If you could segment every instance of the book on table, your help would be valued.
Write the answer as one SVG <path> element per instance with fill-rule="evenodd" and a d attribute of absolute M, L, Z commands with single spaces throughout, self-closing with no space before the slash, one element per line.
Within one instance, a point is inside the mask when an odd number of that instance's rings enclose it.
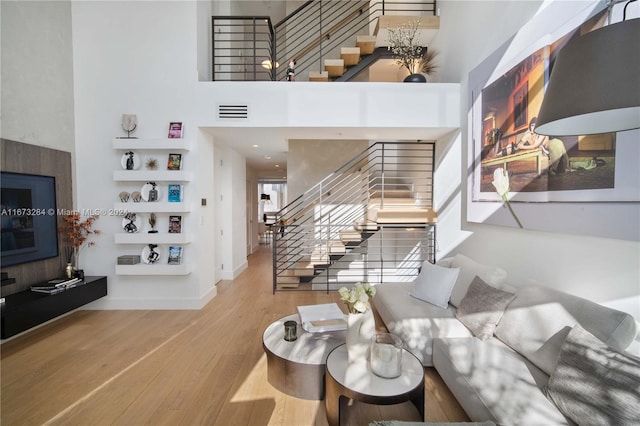
<path fill-rule="evenodd" d="M 310 332 L 320 332 L 339 331 L 346 330 L 347 326 L 345 315 L 340 309 L 336 303 L 330 303 L 326 304 L 308 305 L 298 306 L 297 308 L 303 330 Z"/>
<path fill-rule="evenodd" d="M 49 281 L 43 285 L 35 285 L 31 286 L 31 290 L 35 292 L 45 293 L 50 294 L 55 294 L 76 286 L 82 283 L 82 280 L 78 278 L 74 278 L 68 279 L 60 278 L 62 279 L 54 279 Z"/>

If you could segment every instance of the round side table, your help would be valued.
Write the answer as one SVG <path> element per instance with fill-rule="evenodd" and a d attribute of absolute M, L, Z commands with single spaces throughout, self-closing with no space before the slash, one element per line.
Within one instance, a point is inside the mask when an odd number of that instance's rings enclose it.
<path fill-rule="evenodd" d="M 324 398 L 324 384 L 325 366 L 327 357 L 332 350 L 346 341 L 346 331 L 337 331 L 318 333 L 310 333 L 303 330 L 298 314 L 293 314 L 275 321 L 266 328 L 263 334 L 263 347 L 267 356 L 267 370 L 269 383 L 283 393 L 303 399 L 320 400 Z M 291 342 L 284 340 L 284 321 L 292 320 L 298 323 L 296 340 Z"/>
<path fill-rule="evenodd" d="M 398 378 L 390 379 L 382 378 L 372 373 L 367 360 L 353 363 L 348 362 L 346 345 L 342 345 L 335 348 L 327 357 L 325 382 L 326 394 L 325 402 L 326 406 L 327 419 L 330 426 L 339 426 L 341 414 L 346 410 L 348 400 L 352 399 L 371 404 L 388 405 L 411 401 L 418 411 L 424 421 L 424 370 L 422 364 L 413 354 L 403 349 L 402 358 L 402 373 Z"/>

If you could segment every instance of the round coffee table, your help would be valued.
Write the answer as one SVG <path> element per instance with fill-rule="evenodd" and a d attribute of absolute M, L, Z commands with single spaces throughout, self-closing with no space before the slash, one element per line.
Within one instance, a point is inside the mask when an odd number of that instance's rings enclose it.
<path fill-rule="evenodd" d="M 413 354 L 403 349 L 402 358 L 402 374 L 397 378 L 391 379 L 381 378 L 372 373 L 368 361 L 364 360 L 353 363 L 348 363 L 346 345 L 342 345 L 335 348 L 327 357 L 325 382 L 326 394 L 325 402 L 326 406 L 327 419 L 330 426 L 339 426 L 341 413 L 345 410 L 349 399 L 357 400 L 365 403 L 383 405 L 395 404 L 410 401 L 415 405 L 422 419 L 424 420 L 424 370 L 422 364 Z"/>
<path fill-rule="evenodd" d="M 275 321 L 266 328 L 263 335 L 263 345 L 267 358 L 268 380 L 271 385 L 282 392 L 299 398 L 313 400 L 321 400 L 324 395 L 324 384 L 325 366 L 327 357 L 332 350 L 346 341 L 346 331 L 337 331 L 318 333 L 310 333 L 303 330 L 301 326 L 298 314 L 293 314 Z M 290 342 L 284 340 L 284 321 L 292 320 L 298 322 L 297 333 L 297 340 Z"/>

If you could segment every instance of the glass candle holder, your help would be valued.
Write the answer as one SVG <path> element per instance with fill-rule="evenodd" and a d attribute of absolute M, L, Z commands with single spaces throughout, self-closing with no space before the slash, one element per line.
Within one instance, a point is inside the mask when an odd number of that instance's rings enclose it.
<path fill-rule="evenodd" d="M 370 364 L 372 372 L 378 376 L 384 378 L 395 378 L 400 376 L 402 371 L 402 341 L 398 336 L 387 333 L 375 334 L 371 339 Z"/>
<path fill-rule="evenodd" d="M 284 324 L 284 340 L 289 341 L 295 341 L 297 338 L 297 322 L 295 321 L 285 321 Z"/>

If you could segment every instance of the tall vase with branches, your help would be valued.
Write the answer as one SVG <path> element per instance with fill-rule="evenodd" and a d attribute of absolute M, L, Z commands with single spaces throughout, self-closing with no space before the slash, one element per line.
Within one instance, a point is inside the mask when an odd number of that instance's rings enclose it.
<path fill-rule="evenodd" d="M 392 52 L 396 64 L 407 69 L 412 74 L 421 73 L 427 75 L 432 74 L 437 67 L 435 59 L 438 54 L 436 50 L 430 49 L 420 44 L 420 19 L 399 27 L 388 29 L 388 49 Z"/>
<path fill-rule="evenodd" d="M 79 269 L 79 252 L 80 248 L 86 245 L 88 247 L 92 246 L 96 243 L 88 240 L 91 235 L 98 235 L 102 232 L 93 228 L 94 222 L 98 219 L 98 215 L 92 215 L 83 219 L 79 212 L 74 211 L 64 216 L 64 225 L 58 230 L 69 244 L 67 247 L 67 262 L 73 264 L 74 269 Z"/>

